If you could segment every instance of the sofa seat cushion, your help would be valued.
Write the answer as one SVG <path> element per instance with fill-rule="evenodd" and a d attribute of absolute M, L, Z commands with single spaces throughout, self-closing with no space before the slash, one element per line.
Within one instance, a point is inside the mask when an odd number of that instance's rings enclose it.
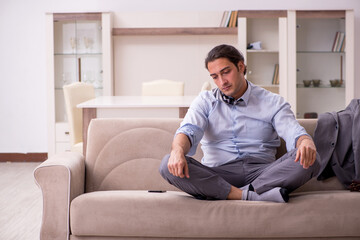
<path fill-rule="evenodd" d="M 143 237 L 170 237 L 233 238 L 237 237 L 250 238 L 271 238 L 322 237 L 326 231 L 326 237 L 360 236 L 359 220 L 360 212 L 360 194 L 346 191 L 337 191 L 307 192 L 294 194 L 288 203 L 256 202 L 244 201 L 208 201 L 198 200 L 182 192 L 170 191 L 163 193 L 149 193 L 145 191 L 98 191 L 84 194 L 74 199 L 71 204 L 70 217 L 71 233 L 76 236 L 106 236 Z"/>

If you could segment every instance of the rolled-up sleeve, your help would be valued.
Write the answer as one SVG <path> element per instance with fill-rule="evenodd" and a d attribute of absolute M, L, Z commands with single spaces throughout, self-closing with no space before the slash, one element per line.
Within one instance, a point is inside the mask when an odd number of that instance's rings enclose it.
<path fill-rule="evenodd" d="M 191 143 L 191 147 L 188 155 L 191 156 L 195 154 L 197 147 L 201 140 L 204 134 L 204 132 L 208 124 L 208 115 L 211 109 L 211 101 L 212 97 L 210 92 L 202 92 L 192 103 L 186 115 L 183 120 L 179 129 L 177 130 L 176 134 L 182 133 L 186 135 L 189 139 Z"/>
<path fill-rule="evenodd" d="M 189 139 L 191 144 L 191 147 L 188 154 L 186 155 L 193 156 L 196 152 L 196 150 L 199 143 L 203 136 L 204 132 L 203 130 L 195 125 L 190 124 L 186 124 L 182 126 L 177 130 L 176 134 L 182 133 L 186 135 Z"/>

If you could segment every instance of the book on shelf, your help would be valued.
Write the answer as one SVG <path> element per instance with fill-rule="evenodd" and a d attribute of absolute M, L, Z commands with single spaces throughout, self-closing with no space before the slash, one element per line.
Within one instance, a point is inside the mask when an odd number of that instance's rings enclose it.
<path fill-rule="evenodd" d="M 333 41 L 332 51 L 335 52 L 336 46 L 337 45 L 339 32 L 336 32 L 334 42 Z"/>
<path fill-rule="evenodd" d="M 345 35 L 344 33 L 340 33 L 339 40 L 336 50 L 336 52 L 340 52 L 343 44 L 344 43 Z"/>
<path fill-rule="evenodd" d="M 223 15 L 221 20 L 220 27 L 225 27 L 226 25 L 226 23 L 228 20 L 229 15 L 229 11 L 224 11 Z"/>
<path fill-rule="evenodd" d="M 345 33 L 341 32 L 336 32 L 333 44 L 332 51 L 335 52 L 343 52 L 345 48 Z"/>
<path fill-rule="evenodd" d="M 226 20 L 224 24 L 224 27 L 228 27 L 230 21 L 231 15 L 231 11 L 226 11 L 228 12 Z"/>
<path fill-rule="evenodd" d="M 237 19 L 238 11 L 224 11 L 223 15 L 221 20 L 220 27 L 237 27 Z"/>
<path fill-rule="evenodd" d="M 273 77 L 272 82 L 273 85 L 278 85 L 279 83 L 279 64 L 275 64 L 274 69 Z"/>
<path fill-rule="evenodd" d="M 345 35 L 344 38 L 340 51 L 340 52 L 344 52 L 345 50 L 345 45 L 346 41 L 345 40 Z"/>
<path fill-rule="evenodd" d="M 232 27 L 233 25 L 234 15 L 235 15 L 234 11 L 231 11 L 231 13 L 229 21 L 227 27 Z"/>
<path fill-rule="evenodd" d="M 231 24 L 230 28 L 231 27 L 237 27 L 238 13 L 238 11 L 233 11 L 234 13 L 233 14 L 233 18 Z"/>

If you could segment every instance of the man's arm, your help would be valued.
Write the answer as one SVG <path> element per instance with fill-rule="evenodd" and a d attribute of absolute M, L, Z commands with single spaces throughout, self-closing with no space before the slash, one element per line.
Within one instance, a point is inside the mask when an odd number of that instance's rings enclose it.
<path fill-rule="evenodd" d="M 205 91 L 200 93 L 191 104 L 191 105 L 187 113 L 182 122 L 180 128 L 176 132 L 173 142 L 169 160 L 168 161 L 168 168 L 170 173 L 175 176 L 183 178 L 190 178 L 189 174 L 188 165 L 185 156 L 187 154 L 191 155 L 195 154 L 198 145 L 204 134 L 204 129 L 206 128 L 208 120 L 207 116 L 211 109 L 209 107 L 212 100 L 211 95 Z"/>
<path fill-rule="evenodd" d="M 298 162 L 300 159 L 300 164 L 306 169 L 313 165 L 316 159 L 316 148 L 312 138 L 306 135 L 301 135 L 298 139 L 296 143 L 297 151 L 295 162 Z"/>
<path fill-rule="evenodd" d="M 175 176 L 182 178 L 187 177 L 185 178 L 190 178 L 189 173 L 188 166 L 187 162 L 185 158 L 185 155 L 189 152 L 191 145 L 189 138 L 184 134 L 180 133 L 175 136 L 175 137 L 172 144 L 172 149 L 170 155 L 170 157 L 168 163 L 168 168 L 170 173 Z"/>

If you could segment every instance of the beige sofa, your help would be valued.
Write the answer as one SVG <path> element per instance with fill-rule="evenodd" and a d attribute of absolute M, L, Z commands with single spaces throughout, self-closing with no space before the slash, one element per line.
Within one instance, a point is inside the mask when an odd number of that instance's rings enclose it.
<path fill-rule="evenodd" d="M 43 197 L 43 215 L 41 231 L 41 239 L 73 239 L 102 239 L 106 240 L 121 239 L 172 239 L 176 238 L 197 239 L 328 239 L 360 238 L 360 193 L 347 191 L 335 178 L 320 182 L 313 179 L 293 193 L 288 203 L 236 201 L 209 201 L 197 200 L 173 187 L 160 177 L 158 167 L 163 156 L 169 152 L 174 133 L 180 123 L 181 119 L 97 119 L 90 122 L 86 160 L 80 153 L 66 153 L 55 156 L 41 164 L 34 172 L 35 178 L 42 191 Z M 315 130 L 316 120 L 301 120 L 300 123 L 311 133 Z M 148 190 L 167 190 L 167 193 L 149 193 Z M 201 150 L 195 158 L 201 159 Z"/>

